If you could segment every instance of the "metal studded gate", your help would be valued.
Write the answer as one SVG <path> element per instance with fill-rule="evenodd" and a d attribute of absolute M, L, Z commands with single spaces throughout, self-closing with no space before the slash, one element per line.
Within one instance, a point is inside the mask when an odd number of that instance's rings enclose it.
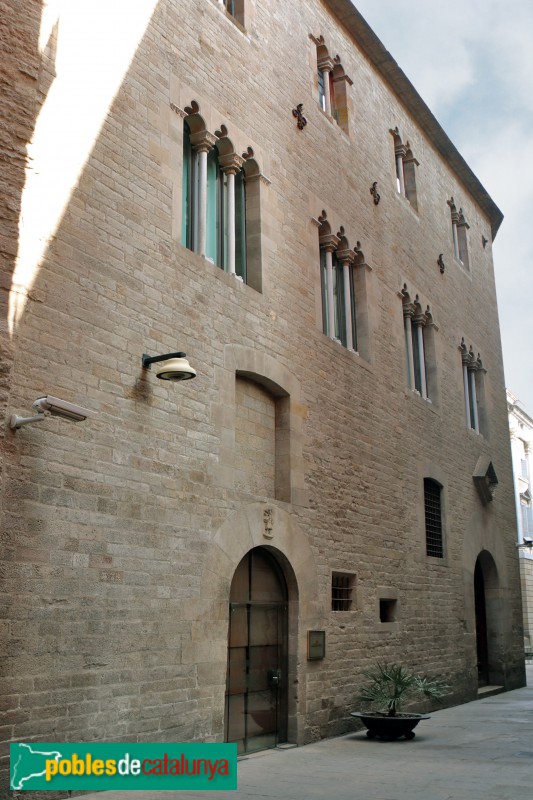
<path fill-rule="evenodd" d="M 287 587 L 279 566 L 272 555 L 265 548 L 255 548 L 248 553 L 237 567 L 231 586 L 226 698 L 225 741 L 237 743 L 239 754 L 272 747 L 287 739 Z"/>

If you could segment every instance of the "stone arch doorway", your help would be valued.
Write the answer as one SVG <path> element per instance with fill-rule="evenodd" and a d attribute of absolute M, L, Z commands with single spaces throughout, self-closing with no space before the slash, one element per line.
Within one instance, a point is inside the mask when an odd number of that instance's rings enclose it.
<path fill-rule="evenodd" d="M 484 550 L 479 555 L 476 561 L 474 573 L 474 590 L 476 633 L 476 646 L 478 681 L 479 686 L 494 685 L 499 685 L 503 683 L 503 667 L 501 661 L 501 647 L 502 613 L 499 578 L 495 562 L 490 553 Z"/>
<path fill-rule="evenodd" d="M 230 594 L 228 645 L 228 658 L 225 701 L 225 741 L 237 743 L 239 753 L 253 752 L 287 741 L 288 701 L 288 587 L 280 564 L 270 549 L 260 546 L 250 550 L 238 564 L 232 580 Z"/>

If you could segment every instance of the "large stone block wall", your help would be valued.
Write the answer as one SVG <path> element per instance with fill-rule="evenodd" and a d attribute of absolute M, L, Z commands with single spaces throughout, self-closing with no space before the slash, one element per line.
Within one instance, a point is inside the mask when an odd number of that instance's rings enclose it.
<path fill-rule="evenodd" d="M 97 418 L 78 425 L 55 419 L 6 434 L 2 504 L 3 588 L 8 620 L 3 641 L 3 739 L 156 741 L 222 740 L 229 586 L 234 569 L 250 547 L 268 543 L 278 555 L 291 589 L 289 738 L 300 743 L 346 730 L 364 670 L 377 660 L 401 659 L 410 666 L 444 676 L 453 688 L 447 703 L 475 698 L 477 687 L 473 574 L 478 553 L 487 549 L 496 563 L 501 593 L 498 648 L 507 689 L 523 683 L 522 627 L 506 405 L 491 250 L 489 218 L 324 3 L 248 3 L 244 31 L 213 1 L 164 0 L 155 6 L 126 72 L 46 246 L 10 342 L 15 352 L 7 413 L 24 413 L 39 394 L 54 394 L 97 411 Z M 262 172 L 260 192 L 262 292 L 242 284 L 180 244 L 182 110 L 195 99 L 211 133 L 226 124 L 231 140 L 252 149 Z M 321 330 L 317 218 L 325 211 L 335 233 L 342 225 L 352 248 L 359 240 L 367 266 L 369 350 L 359 356 L 326 337 Z M 433 315 L 438 393 L 431 404 L 406 389 L 401 290 L 404 284 L 430 304 Z M 323 37 L 350 77 L 348 135 L 318 107 L 312 36 Z M 483 357 L 489 433 L 482 437 L 465 428 L 460 338 Z M 257 434 L 275 467 L 273 477 L 243 486 L 243 422 L 237 407 L 254 395 L 268 424 Z M 445 559 L 425 556 L 423 477 L 433 477 L 444 486 Z M 141 368 L 141 354 L 185 350 L 199 377 L 182 385 L 162 382 Z M 398 126 L 417 159 L 418 214 L 396 190 L 392 129 Z M 469 223 L 470 270 L 453 259 L 449 197 L 463 207 Z M 331 571 L 353 572 L 358 586 L 353 611 L 331 612 Z M 493 502 L 483 507 L 471 478 L 480 455 L 491 457 L 500 482 Z M 306 660 L 306 630 L 326 629 L 327 657 L 314 663 Z M 397 599 L 396 622 L 380 623 L 379 598 Z M 291 110 L 301 101 L 308 124 L 299 131 Z M 263 512 L 272 508 L 272 539 L 265 540 Z M 382 199 L 376 207 L 368 190 L 375 180 Z M 238 394 L 250 379 L 262 387 Z M 442 275 L 436 261 L 441 252 L 447 267 Z"/>

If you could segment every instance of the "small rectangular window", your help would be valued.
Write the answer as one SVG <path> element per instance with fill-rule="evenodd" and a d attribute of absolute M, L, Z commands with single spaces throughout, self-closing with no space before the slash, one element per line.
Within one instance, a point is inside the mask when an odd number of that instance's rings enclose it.
<path fill-rule="evenodd" d="M 380 620 L 381 623 L 390 623 L 396 621 L 397 603 L 397 599 L 380 598 L 379 602 Z"/>
<path fill-rule="evenodd" d="M 426 552 L 428 556 L 443 558 L 443 552 L 442 512 L 441 505 L 441 495 L 442 487 L 436 481 L 429 479 L 424 479 L 424 497 L 425 519 L 426 541 Z"/>
<path fill-rule="evenodd" d="M 332 611 L 347 611 L 352 609 L 353 592 L 355 580 L 355 575 L 343 573 L 332 572 Z"/>

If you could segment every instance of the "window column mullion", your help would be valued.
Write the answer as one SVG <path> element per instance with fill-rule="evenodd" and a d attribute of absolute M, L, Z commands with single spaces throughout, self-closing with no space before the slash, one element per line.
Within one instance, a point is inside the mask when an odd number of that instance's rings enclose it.
<path fill-rule="evenodd" d="M 469 387 L 468 372 L 468 368 L 467 364 L 463 359 L 463 373 L 464 391 L 465 413 L 467 425 L 468 428 L 471 428 L 470 403 Z"/>
<path fill-rule="evenodd" d="M 201 131 L 191 135 L 190 139 L 193 149 L 199 153 L 198 207 L 198 253 L 205 258 L 206 252 L 207 190 L 207 154 L 215 147 L 216 140 L 215 136 L 206 131 Z"/>
<path fill-rule="evenodd" d="M 348 350 L 353 350 L 353 338 L 351 290 L 350 273 L 354 259 L 355 254 L 349 250 L 337 251 L 337 257 L 342 265 L 343 271 L 344 295 L 345 326 L 346 342 L 346 346 Z"/>
<path fill-rule="evenodd" d="M 399 192 L 402 196 L 406 196 L 405 187 L 404 164 L 403 160 L 406 154 L 406 150 L 403 144 L 395 148 L 396 167 L 397 175 L 399 183 Z"/>
<path fill-rule="evenodd" d="M 325 251 L 326 261 L 326 282 L 327 298 L 328 320 L 328 336 L 333 339 L 335 338 L 334 296 L 333 295 L 333 260 L 332 255 L 339 243 L 339 238 L 333 234 L 327 234 L 320 237 L 320 246 Z"/>
<path fill-rule="evenodd" d="M 403 314 L 404 312 L 404 324 L 408 374 L 409 388 L 414 391 L 416 386 L 415 380 L 413 347 L 412 336 L 412 322 L 413 310 L 410 305 L 404 305 Z"/>
<path fill-rule="evenodd" d="M 318 69 L 323 73 L 324 83 L 324 91 L 325 113 L 330 116 L 332 112 L 331 100 L 330 73 L 333 69 L 334 65 L 333 59 L 329 56 L 326 56 L 318 60 Z"/>
<path fill-rule="evenodd" d="M 242 168 L 244 161 L 241 157 L 233 153 L 219 157 L 219 161 L 221 169 L 227 176 L 227 226 L 228 258 L 227 269 L 230 274 L 235 275 L 235 243 L 236 239 L 235 234 L 236 229 L 235 220 L 235 176 Z"/>
<path fill-rule="evenodd" d="M 423 334 L 424 320 L 419 317 L 415 319 L 416 333 L 418 341 L 419 365 L 420 370 L 421 392 L 422 397 L 427 400 L 428 399 L 425 363 L 424 339 Z"/>
<path fill-rule="evenodd" d="M 479 424 L 477 406 L 477 397 L 475 379 L 475 369 L 468 370 L 469 384 L 469 389 L 471 393 L 471 403 L 473 419 L 471 421 L 471 427 L 479 434 Z"/>

